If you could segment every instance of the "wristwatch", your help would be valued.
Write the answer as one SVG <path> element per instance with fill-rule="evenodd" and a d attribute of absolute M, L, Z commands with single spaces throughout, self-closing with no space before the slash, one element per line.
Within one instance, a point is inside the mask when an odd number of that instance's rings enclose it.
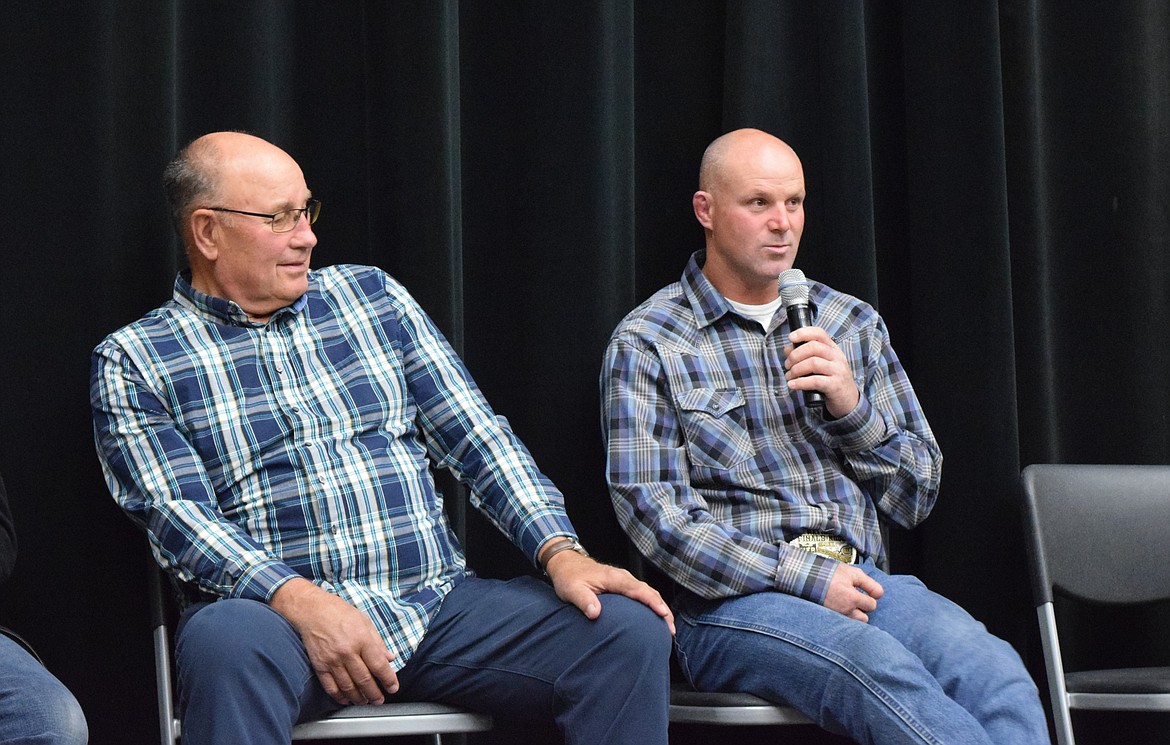
<path fill-rule="evenodd" d="M 554 539 L 551 546 L 546 552 L 542 564 L 542 570 L 547 576 L 547 567 L 551 559 L 556 555 L 564 551 L 573 551 L 585 557 L 589 557 L 588 553 L 576 538 L 563 537 L 558 539 Z"/>

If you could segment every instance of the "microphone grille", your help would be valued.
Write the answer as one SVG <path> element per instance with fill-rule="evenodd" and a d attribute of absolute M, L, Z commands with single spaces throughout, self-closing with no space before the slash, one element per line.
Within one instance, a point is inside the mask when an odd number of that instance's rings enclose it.
<path fill-rule="evenodd" d="M 804 274 L 800 269 L 792 268 L 782 272 L 778 278 L 778 288 L 781 299 L 784 306 L 799 304 L 807 305 L 809 294 L 809 287 Z"/>

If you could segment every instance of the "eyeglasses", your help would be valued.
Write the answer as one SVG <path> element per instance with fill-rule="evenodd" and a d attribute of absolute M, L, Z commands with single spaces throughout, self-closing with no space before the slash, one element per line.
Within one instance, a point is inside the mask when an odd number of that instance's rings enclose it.
<path fill-rule="evenodd" d="M 309 199 L 304 208 L 291 209 L 269 214 L 218 207 L 209 207 L 203 208 L 214 211 L 225 212 L 267 218 L 274 233 L 281 233 L 291 231 L 298 223 L 302 214 L 306 216 L 310 225 L 315 224 L 319 215 L 321 206 L 320 200 L 314 199 Z"/>

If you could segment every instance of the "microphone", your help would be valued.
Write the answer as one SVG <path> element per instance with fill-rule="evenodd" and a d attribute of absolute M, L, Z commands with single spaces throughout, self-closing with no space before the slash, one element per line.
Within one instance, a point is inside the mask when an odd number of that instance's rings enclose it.
<path fill-rule="evenodd" d="M 794 330 L 813 325 L 808 301 L 809 289 L 804 273 L 800 269 L 792 268 L 779 273 L 778 282 L 779 293 L 787 314 L 790 330 Z M 805 407 L 824 407 L 824 397 L 821 392 L 813 390 L 802 391 Z"/>

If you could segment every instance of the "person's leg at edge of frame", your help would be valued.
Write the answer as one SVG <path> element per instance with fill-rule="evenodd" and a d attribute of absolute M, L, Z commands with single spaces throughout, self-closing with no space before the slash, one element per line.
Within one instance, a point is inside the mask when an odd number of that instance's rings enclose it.
<path fill-rule="evenodd" d="M 527 722 L 539 717 L 555 720 L 569 745 L 666 745 L 668 723 L 670 634 L 664 621 L 643 604 L 618 595 L 601 595 L 602 611 L 598 620 L 590 621 L 576 608 L 561 601 L 547 584 L 529 577 L 506 581 L 472 578 L 463 580 L 447 597 L 414 656 L 399 673 L 404 698 L 443 701 Z"/>
<path fill-rule="evenodd" d="M 71 692 L 44 667 L 18 644 L 5 636 L 0 636 L 0 743 L 51 743 L 55 745 L 84 745 L 88 740 L 88 727 L 80 706 Z"/>
<path fill-rule="evenodd" d="M 340 707 L 327 695 L 312 670 L 301 639 L 289 622 L 264 603 L 241 599 L 225 599 L 193 606 L 184 613 L 177 630 L 175 653 L 183 745 L 214 745 L 230 742 L 234 745 L 288 745 L 294 723 L 304 716 L 315 717 Z"/>

